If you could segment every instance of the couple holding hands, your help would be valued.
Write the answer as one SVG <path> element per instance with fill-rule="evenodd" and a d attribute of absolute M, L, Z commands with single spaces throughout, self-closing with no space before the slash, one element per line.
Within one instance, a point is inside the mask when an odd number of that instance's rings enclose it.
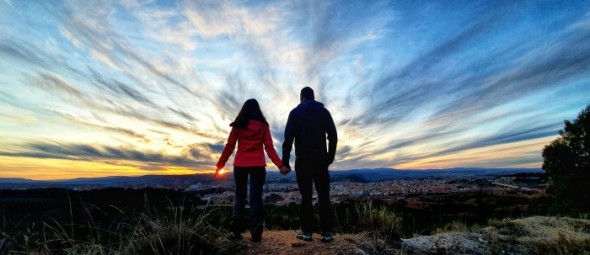
<path fill-rule="evenodd" d="M 234 239 L 241 239 L 241 234 L 245 228 L 243 223 L 246 201 L 248 176 L 250 180 L 249 202 L 251 210 L 249 226 L 253 242 L 260 242 L 263 230 L 263 211 L 262 194 L 266 175 L 264 150 L 271 160 L 280 170 L 281 174 L 288 174 L 291 170 L 289 163 L 292 146 L 295 142 L 295 169 L 297 182 L 301 196 L 300 217 L 301 230 L 297 231 L 296 237 L 311 242 L 314 229 L 314 222 L 312 198 L 314 183 L 317 192 L 320 208 L 320 241 L 325 242 L 333 241 L 332 226 L 332 206 L 329 194 L 330 179 L 328 167 L 334 160 L 337 142 L 337 132 L 332 118 L 329 112 L 322 103 L 315 101 L 314 91 L 308 87 L 301 89 L 300 98 L 300 104 L 290 112 L 284 134 L 284 141 L 282 147 L 282 161 L 278 156 L 273 146 L 269 125 L 261 111 L 258 102 L 254 99 L 248 99 L 243 105 L 234 122 L 229 125 L 232 127 L 227 143 L 217 164 L 216 174 L 222 169 L 235 148 L 236 141 L 238 145 L 237 153 L 234 158 L 234 168 L 233 173 L 236 187 L 232 218 L 232 231 Z"/>

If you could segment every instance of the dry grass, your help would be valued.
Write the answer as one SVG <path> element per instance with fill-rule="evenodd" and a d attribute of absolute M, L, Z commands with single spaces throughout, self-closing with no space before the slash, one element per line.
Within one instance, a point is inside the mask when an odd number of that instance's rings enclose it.
<path fill-rule="evenodd" d="M 457 220 L 447 224 L 441 228 L 437 228 L 433 230 L 432 234 L 434 235 L 443 233 L 456 232 L 469 232 L 470 230 L 469 226 L 464 222 L 459 220 Z"/>
<path fill-rule="evenodd" d="M 365 245 L 365 249 L 369 251 L 372 254 L 390 254 L 394 253 L 395 249 L 399 247 L 399 239 L 402 232 L 402 219 L 401 215 L 385 206 L 375 206 L 370 202 L 360 204 L 355 207 L 356 212 L 359 217 L 357 225 L 358 229 L 367 233 L 367 235 L 369 245 Z"/>
<path fill-rule="evenodd" d="M 544 240 L 531 245 L 530 250 L 535 254 L 554 254 L 569 255 L 590 254 L 590 239 L 582 239 L 570 236 L 563 233 L 558 233 L 558 237 L 555 239 Z"/>
<path fill-rule="evenodd" d="M 355 208 L 359 217 L 357 227 L 362 230 L 369 232 L 377 232 L 381 236 L 387 239 L 399 238 L 400 234 L 402 231 L 402 217 L 394 211 L 384 206 L 374 206 L 372 203 L 368 202 L 356 206 Z"/>
<path fill-rule="evenodd" d="M 215 227 L 209 224 L 211 217 L 219 216 L 219 212 L 211 210 L 205 212 L 181 207 L 171 207 L 171 209 L 163 213 L 159 213 L 154 210 L 132 216 L 128 216 L 123 214 L 116 216 L 123 219 L 109 229 L 103 229 L 93 222 L 90 215 L 87 225 L 79 226 L 60 223 L 56 221 L 42 222 L 41 231 L 31 231 L 29 227 L 11 235 L 0 232 L 0 254 L 91 254 L 95 255 L 110 254 L 234 254 L 241 248 L 239 243 L 233 242 L 227 239 L 228 233 L 219 227 Z M 74 229 L 83 228 L 88 230 L 84 236 L 79 236 Z"/>
<path fill-rule="evenodd" d="M 211 254 L 215 253 L 226 254 L 234 253 L 234 249 L 238 249 L 235 243 L 230 241 L 226 238 L 227 232 L 223 229 L 209 225 L 209 219 L 214 216 L 216 212 L 208 212 L 200 214 L 195 212 L 183 213 L 183 209 L 174 209 L 173 213 L 164 215 L 152 214 L 142 214 L 139 218 L 136 224 L 132 225 L 130 236 L 126 246 L 122 250 L 121 254 Z"/>
<path fill-rule="evenodd" d="M 561 217 L 553 217 L 535 216 L 521 219 L 506 219 L 499 221 L 491 222 L 492 227 L 484 229 L 484 231 L 489 240 L 500 245 L 513 244 L 519 246 L 533 254 L 562 254 L 566 255 L 573 254 L 590 254 L 590 220 Z"/>
<path fill-rule="evenodd" d="M 56 219 L 41 223 L 34 228 L 23 227 L 6 235 L 6 225 L 0 233 L 0 254 L 159 254 L 251 254 L 257 251 L 272 251 L 299 252 L 293 254 L 310 254 L 323 244 L 316 242 L 300 245 L 291 231 L 286 232 L 287 237 L 280 238 L 267 231 L 262 244 L 252 244 L 247 241 L 235 242 L 227 239 L 228 232 L 221 228 L 222 224 L 210 224 L 220 218 L 229 218 L 215 210 L 199 210 L 170 205 L 168 211 L 147 210 L 146 213 L 127 215 L 121 211 L 115 216 L 117 224 L 105 229 L 98 226 L 89 212 L 85 226 L 74 225 L 72 219 L 67 223 L 59 223 Z M 405 239 L 418 245 L 410 251 L 418 254 L 424 249 L 424 253 L 444 251 L 448 254 L 458 253 L 499 254 L 590 254 L 590 222 L 586 213 L 578 219 L 562 217 L 549 217 L 537 216 L 519 219 L 506 219 L 490 221 L 489 227 L 470 230 L 466 223 L 459 221 L 452 222 L 434 231 L 436 235 Z M 404 253 L 405 249 L 400 249 L 399 236 L 402 231 L 402 216 L 385 206 L 376 206 L 370 202 L 356 205 L 353 210 L 358 217 L 356 234 L 338 235 L 338 240 L 331 244 L 334 248 L 325 254 L 348 254 L 361 250 L 373 254 L 397 254 Z M 281 246 L 273 246 L 269 242 L 284 242 Z M 83 232 L 77 231 L 81 228 L 85 228 Z"/>

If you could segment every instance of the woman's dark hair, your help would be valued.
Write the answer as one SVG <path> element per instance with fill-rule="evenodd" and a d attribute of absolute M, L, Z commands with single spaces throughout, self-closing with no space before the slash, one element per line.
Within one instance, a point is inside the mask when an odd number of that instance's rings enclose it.
<path fill-rule="evenodd" d="M 234 127 L 243 128 L 247 127 L 249 120 L 256 120 L 268 124 L 268 123 L 262 113 L 259 105 L 256 99 L 249 99 L 245 101 L 245 102 L 237 116 L 235 120 L 229 125 Z"/>

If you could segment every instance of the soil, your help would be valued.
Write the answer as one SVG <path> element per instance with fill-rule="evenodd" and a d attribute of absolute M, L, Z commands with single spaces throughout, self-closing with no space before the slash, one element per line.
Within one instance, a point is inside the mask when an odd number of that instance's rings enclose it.
<path fill-rule="evenodd" d="M 255 254 L 282 254 L 305 255 L 324 255 L 347 254 L 368 254 L 374 252 L 368 252 L 371 248 L 370 238 L 363 234 L 351 234 L 335 235 L 334 241 L 327 243 L 321 242 L 319 234 L 313 234 L 313 241 L 304 241 L 296 238 L 295 231 L 291 230 L 285 231 L 264 231 L 262 238 L 262 242 L 258 243 L 251 242 L 250 234 L 243 234 L 243 249 L 240 254 L 246 255 Z"/>

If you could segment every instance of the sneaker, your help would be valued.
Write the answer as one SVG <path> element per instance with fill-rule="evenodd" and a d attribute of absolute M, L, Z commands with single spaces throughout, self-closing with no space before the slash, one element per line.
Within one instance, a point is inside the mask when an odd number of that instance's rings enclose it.
<path fill-rule="evenodd" d="M 320 237 L 321 242 L 330 242 L 334 240 L 334 237 L 332 233 L 330 232 L 322 232 L 321 235 L 321 239 Z"/>
<path fill-rule="evenodd" d="M 312 233 L 310 232 L 305 232 L 300 230 L 298 231 L 297 231 L 296 235 L 298 239 L 301 239 L 305 241 L 312 241 Z"/>

